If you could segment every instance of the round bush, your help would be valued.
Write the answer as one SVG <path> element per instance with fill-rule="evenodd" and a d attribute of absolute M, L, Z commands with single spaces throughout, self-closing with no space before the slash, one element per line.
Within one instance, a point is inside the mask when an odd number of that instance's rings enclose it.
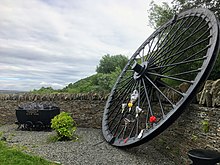
<path fill-rule="evenodd" d="M 57 132 L 58 140 L 69 140 L 73 139 L 73 136 L 76 130 L 76 124 L 72 117 L 67 113 L 65 112 L 61 112 L 60 114 L 56 116 L 52 119 L 51 124 L 52 124 L 51 127 L 53 129 Z"/>

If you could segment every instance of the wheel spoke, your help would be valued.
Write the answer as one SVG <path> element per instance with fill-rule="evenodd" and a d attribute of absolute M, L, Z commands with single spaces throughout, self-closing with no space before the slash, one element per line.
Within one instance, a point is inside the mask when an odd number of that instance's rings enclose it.
<path fill-rule="evenodd" d="M 182 50 L 182 51 L 177 50 L 180 52 L 176 52 L 175 55 L 179 55 L 178 54 L 180 55 L 176 57 L 178 58 L 176 58 L 172 61 L 171 62 L 172 58 L 171 58 L 164 63 L 165 64 L 174 62 L 180 58 L 178 57 L 180 57 L 186 53 L 189 49 L 192 49 L 200 44 L 201 44 L 207 41 L 212 37 L 210 36 L 208 36 L 208 37 L 204 39 L 199 42 L 198 41 L 200 40 L 196 40 L 196 41 L 192 43 L 192 45 L 184 49 L 185 51 Z M 202 36 L 199 37 L 202 38 Z"/>
<path fill-rule="evenodd" d="M 167 34 L 167 36 L 166 34 L 162 42 L 158 45 L 158 49 L 162 46 L 161 50 L 165 47 L 166 47 L 168 43 L 169 45 L 170 40 L 174 38 L 172 37 L 175 37 L 176 32 L 181 28 L 190 17 L 189 17 L 183 21 L 183 19 L 182 19 L 180 24 L 176 30 L 175 30 L 171 36 L 171 37 L 168 38 L 168 37 L 172 31 L 175 26 L 174 26 L 175 24 L 172 25 L 171 29 Z M 150 58 L 151 59 L 155 59 L 158 53 L 159 53 L 161 52 L 154 51 L 154 54 L 153 52 Z M 157 43 L 155 46 L 156 48 Z"/>
<path fill-rule="evenodd" d="M 185 72 L 181 72 L 176 74 L 168 75 L 172 77 L 175 76 L 181 76 L 179 75 L 183 76 L 181 75 L 187 75 L 191 73 L 196 73 L 201 71 L 202 69 L 203 68 L 199 68 L 199 69 L 187 71 Z"/>
<path fill-rule="evenodd" d="M 150 54 L 153 50 L 154 50 L 155 46 L 151 52 L 151 48 L 153 45 L 155 38 L 153 38 L 151 42 L 150 41 L 150 45 L 149 43 L 147 44 L 148 48 L 148 51 L 144 60 L 145 62 L 147 60 Z M 158 44 L 159 40 L 159 38 L 157 42 Z M 146 46 L 144 47 L 143 48 L 143 49 L 147 47 Z M 160 39 L 160 34 L 159 37 Z"/>
<path fill-rule="evenodd" d="M 192 24 L 192 19 L 190 22 L 188 27 L 177 36 L 176 37 L 176 33 L 173 33 L 173 35 L 172 40 L 173 38 L 174 37 L 175 37 L 174 41 L 173 39 L 171 43 L 170 43 L 169 39 L 166 43 L 169 45 L 164 45 L 165 49 L 161 48 L 162 52 L 158 51 L 160 52 L 157 52 L 153 58 L 152 63 L 156 61 L 157 61 L 158 57 L 165 52 L 165 56 L 167 52 L 166 53 L 167 49 L 169 52 L 173 50 L 175 49 L 173 48 L 175 48 L 183 42 L 179 43 L 178 42 L 180 39 L 181 35 L 185 33 L 188 29 L 196 23 L 198 23 L 196 22 L 200 19 L 198 17 Z M 175 42 L 179 44 L 175 44 L 175 46 L 170 50 L 171 45 L 173 45 Z"/>
<path fill-rule="evenodd" d="M 164 33 L 166 30 L 165 28 L 161 33 L 159 33 L 157 41 L 154 45 L 153 49 L 151 51 L 151 46 L 153 45 L 155 37 L 153 38 L 151 44 L 150 44 L 148 52 L 146 56 L 145 61 L 151 58 L 151 53 L 154 52 L 155 49 L 159 43 L 161 38 L 162 38 Z M 172 30 L 173 26 L 169 32 L 168 32 L 164 38 L 167 38 L 165 37 L 168 36 Z M 163 40 L 161 44 L 159 45 L 163 44 L 164 40 L 165 41 L 163 38 Z"/>
<path fill-rule="evenodd" d="M 140 101 L 141 93 L 141 81 L 139 81 L 138 84 L 138 90 L 139 94 L 138 99 L 138 105 L 140 108 L 140 103 L 141 99 Z"/>
<path fill-rule="evenodd" d="M 135 129 L 136 125 L 137 125 L 137 121 L 135 122 L 134 123 L 130 133 L 129 134 L 128 138 L 130 138 Z"/>
<path fill-rule="evenodd" d="M 207 50 L 210 46 L 211 45 L 207 45 L 206 47 L 198 51 L 185 59 L 183 61 L 189 60 L 196 57 L 198 55 L 205 51 L 207 51 Z M 175 54 L 162 60 L 160 61 L 162 62 L 167 60 L 177 55 Z M 161 68 L 161 65 L 160 65 L 156 67 L 150 67 L 151 70 Z M 153 64 L 155 65 L 159 64 L 157 63 Z M 182 53 L 185 51 L 180 52 Z M 182 55 L 181 53 L 180 55 Z"/>
<path fill-rule="evenodd" d="M 168 85 L 164 82 L 160 80 L 159 80 L 156 82 L 164 86 L 169 89 L 170 89 L 183 97 L 184 95 L 185 97 L 184 93 L 181 92 Z"/>
<path fill-rule="evenodd" d="M 190 83 L 188 84 L 193 84 L 193 81 L 189 81 L 187 80 L 174 77 L 163 75 L 151 72 L 148 72 L 148 74 L 154 75 L 162 78 L 166 78 L 178 81 L 183 82 Z M 146 76 L 145 75 L 145 77 L 146 77 Z M 148 77 L 148 79 L 149 79 L 149 78 Z"/>
<path fill-rule="evenodd" d="M 124 93 L 124 89 L 125 90 L 133 83 L 134 83 L 133 79 L 130 79 L 128 82 L 121 87 L 119 87 L 115 88 L 115 95 L 116 95 L 118 96 L 114 99 L 112 99 L 113 102 L 116 98 L 117 100 L 119 96 L 120 97 L 121 94 Z"/>
<path fill-rule="evenodd" d="M 143 84 L 145 93 L 146 95 L 147 102 L 148 104 L 149 110 L 152 116 L 153 114 L 151 104 L 148 93 L 146 87 L 144 80 L 143 78 L 142 80 Z"/>
<path fill-rule="evenodd" d="M 109 121 L 108 123 L 109 125 L 110 128 L 113 122 L 114 120 L 115 122 L 115 120 L 121 111 L 120 110 L 119 108 L 115 116 L 110 120 Z M 123 100 L 118 102 L 118 103 L 112 111 L 114 110 L 114 111 L 119 107 L 121 107 L 121 104 L 124 103 L 124 102 L 126 98 L 124 97 L 122 97 Z M 136 85 L 136 81 L 133 86 L 130 88 L 129 88 L 130 93 L 132 90 L 131 91 L 130 90 L 130 89 L 135 89 L 134 88 Z M 126 91 L 124 95 L 127 93 Z M 109 116 L 110 118 L 110 113 Z"/>
<path fill-rule="evenodd" d="M 165 63 L 167 64 L 168 63 L 172 63 L 178 60 L 180 56 L 181 57 L 180 55 L 182 55 L 186 54 L 184 53 L 191 48 L 192 48 L 210 39 L 211 36 L 203 40 L 188 47 L 177 53 L 175 54 L 180 54 L 178 57 L 177 55 L 177 59 L 176 57 L 173 61 L 170 60 Z"/>
<path fill-rule="evenodd" d="M 182 45 L 183 47 L 185 43 L 187 43 L 190 38 L 194 35 L 201 31 L 204 27 L 197 29 L 194 29 L 197 31 L 194 31 L 188 36 L 183 40 L 181 42 L 175 42 L 178 44 L 175 44 L 171 49 L 167 49 L 169 50 L 165 52 L 164 51 L 159 54 L 158 54 L 157 58 L 153 58 L 155 59 L 151 62 L 154 62 L 158 60 L 159 58 L 164 57 L 166 57 L 162 60 L 165 61 L 165 59 L 170 58 L 171 58 L 170 54 L 177 48 L 178 48 L 176 51 L 176 54 L 175 52 L 173 57 L 177 55 L 178 54 L 180 53 L 177 53 L 182 47 Z M 161 64 L 161 61 L 157 62 L 153 64 L 156 65 L 160 62 Z M 174 43 L 172 43 L 166 48 L 170 48 L 170 46 Z M 182 38 L 178 38 L 178 41 L 181 39 Z M 193 43 L 195 43 L 199 40 L 197 40 Z M 186 50 L 184 51 L 179 51 L 181 52 L 185 52 Z M 204 33 L 204 34 L 205 35 L 207 32 Z M 200 36 L 201 37 L 204 35 Z M 205 26 L 207 26 L 206 24 Z M 195 44 L 194 46 L 196 46 Z"/>
<path fill-rule="evenodd" d="M 170 99 L 160 90 L 154 82 L 150 80 L 150 77 L 149 79 L 146 75 L 145 77 L 154 87 L 168 102 L 174 107 L 174 103 L 173 105 L 172 101 L 170 101 Z"/>
<path fill-rule="evenodd" d="M 126 81 L 129 80 L 130 81 L 133 76 L 132 74 L 131 76 L 129 76 L 118 83 L 120 83 L 121 84 Z M 133 70 L 132 69 L 132 71 L 133 71 Z"/>
<path fill-rule="evenodd" d="M 156 90 L 156 95 L 158 99 L 160 107 L 161 112 L 163 117 L 165 116 L 164 109 L 162 105 L 162 103 L 158 92 Z"/>
<path fill-rule="evenodd" d="M 144 49 L 146 48 L 143 48 L 142 51 L 142 56 L 141 61 L 143 64 L 144 60 Z"/>
<path fill-rule="evenodd" d="M 174 63 L 173 63 L 166 65 L 156 67 L 150 68 L 150 70 L 159 69 L 166 68 L 167 70 L 168 67 L 175 66 L 173 67 L 172 68 L 172 69 L 180 65 L 182 65 L 192 63 L 197 61 L 201 61 L 207 58 L 205 55 L 204 57 L 191 60 L 185 61 Z"/>
<path fill-rule="evenodd" d="M 134 83 L 132 83 L 127 87 L 129 88 L 125 88 L 122 95 L 118 95 L 122 97 L 121 98 L 120 97 L 118 97 L 117 101 L 114 101 L 115 105 L 114 103 L 114 108 L 113 107 L 110 111 L 110 107 L 113 106 L 113 104 L 111 104 L 109 108 L 108 107 L 109 111 L 108 113 L 108 117 L 107 120 L 110 116 L 111 118 L 111 116 L 120 105 L 121 107 L 121 105 L 124 101 L 126 99 L 125 95 L 126 97 L 127 92 L 129 92 L 130 88 Z M 123 99 L 121 102 L 121 99 L 122 98 Z M 118 112 L 119 114 L 119 111 Z"/>
<path fill-rule="evenodd" d="M 117 122 L 114 127 L 109 130 L 112 132 L 112 134 L 116 134 L 117 131 L 123 118 L 124 118 L 123 114 L 121 115 L 121 117 L 118 122 Z M 110 127 L 110 126 L 109 127 Z M 115 129 L 116 129 L 116 130 Z M 115 131 L 114 131 L 115 130 Z"/>

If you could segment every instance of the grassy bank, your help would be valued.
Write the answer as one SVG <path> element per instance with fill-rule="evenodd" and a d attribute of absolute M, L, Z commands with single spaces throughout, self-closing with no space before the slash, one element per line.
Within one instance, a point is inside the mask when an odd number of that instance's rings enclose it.
<path fill-rule="evenodd" d="M 42 158 L 35 156 L 31 156 L 22 152 L 18 149 L 10 147 L 7 146 L 4 142 L 0 141 L 0 164 L 3 165 L 55 165 L 55 163 L 48 162 L 48 161 Z"/>

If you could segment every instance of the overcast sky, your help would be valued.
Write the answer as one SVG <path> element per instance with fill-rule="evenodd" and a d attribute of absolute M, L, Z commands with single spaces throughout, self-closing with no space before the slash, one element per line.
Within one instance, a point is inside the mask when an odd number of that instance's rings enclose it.
<path fill-rule="evenodd" d="M 147 9 L 148 11 L 150 1 L 146 0 L 53 0 L 1 0 L 0 7 L 0 90 L 20 90 L 25 91 L 37 89 L 43 86 L 51 86 L 56 89 L 62 88 L 70 83 L 94 74 L 99 61 L 103 55 L 108 54 L 112 55 L 121 54 L 130 57 L 142 43 L 154 30 L 149 27 Z M 155 0 L 157 4 L 164 0 Z"/>

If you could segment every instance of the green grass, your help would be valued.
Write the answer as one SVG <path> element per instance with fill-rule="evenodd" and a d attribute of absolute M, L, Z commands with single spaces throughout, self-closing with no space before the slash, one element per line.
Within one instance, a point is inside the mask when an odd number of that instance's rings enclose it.
<path fill-rule="evenodd" d="M 48 161 L 42 158 L 35 156 L 31 156 L 22 152 L 18 149 L 10 147 L 7 146 L 4 142 L 0 141 L 0 164 L 3 165 L 55 165 L 55 163 L 48 162 Z"/>

